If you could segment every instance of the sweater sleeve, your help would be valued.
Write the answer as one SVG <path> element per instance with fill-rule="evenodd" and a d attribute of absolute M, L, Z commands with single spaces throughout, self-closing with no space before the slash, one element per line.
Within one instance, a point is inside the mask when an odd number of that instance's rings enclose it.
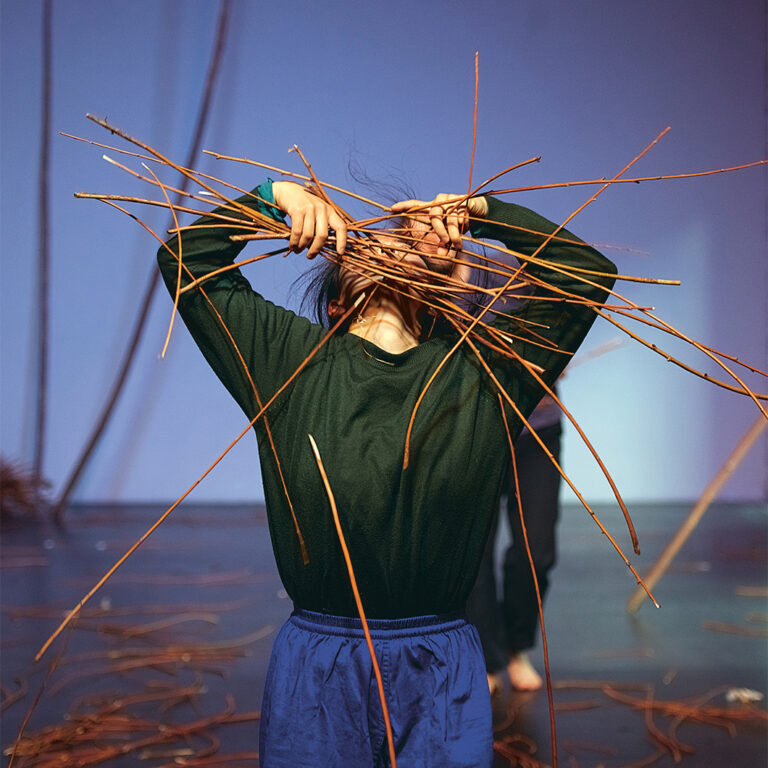
<path fill-rule="evenodd" d="M 254 290 L 239 269 L 231 269 L 211 277 L 180 296 L 178 308 L 182 319 L 213 370 L 250 418 L 258 412 L 258 398 L 254 392 L 254 384 L 263 403 L 267 401 L 294 371 L 321 338 L 324 329 L 266 300 Z M 233 241 L 228 237 L 244 230 L 208 215 L 200 218 L 181 234 L 181 249 L 176 235 L 158 250 L 158 262 L 162 276 L 171 295 L 175 295 L 178 276 L 178 254 L 180 249 L 183 264 L 181 286 L 233 263 L 245 244 Z M 272 184 L 268 181 L 236 201 L 276 219 L 282 219 L 280 211 L 273 205 Z M 212 212 L 241 219 L 245 216 L 219 208 Z"/>
<path fill-rule="evenodd" d="M 534 278 L 539 278 L 560 291 L 538 286 L 519 307 L 508 312 L 509 316 L 498 315 L 493 325 L 498 329 L 514 335 L 513 348 L 523 359 L 544 369 L 541 377 L 549 387 L 553 385 L 583 340 L 596 317 L 595 312 L 587 305 L 559 300 L 563 292 L 589 302 L 603 303 L 615 281 L 616 267 L 612 262 L 567 230 L 563 229 L 536 256 L 552 266 L 525 262 L 525 273 Z M 471 231 L 475 237 L 500 241 L 509 249 L 524 255 L 532 255 L 557 225 L 527 208 L 488 197 L 488 212 L 486 217 L 472 224 Z M 522 365 L 505 358 L 495 364 L 500 380 L 527 418 L 544 393 L 542 387 Z M 587 274 L 580 278 L 574 268 L 591 270 L 600 274 Z"/>

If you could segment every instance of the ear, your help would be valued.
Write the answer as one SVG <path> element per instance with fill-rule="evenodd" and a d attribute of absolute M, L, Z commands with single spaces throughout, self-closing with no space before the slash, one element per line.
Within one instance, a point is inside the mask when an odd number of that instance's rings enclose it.
<path fill-rule="evenodd" d="M 341 302 L 336 299 L 332 299 L 328 304 L 328 315 L 331 320 L 335 320 L 342 316 L 346 311 L 346 309 Z"/>

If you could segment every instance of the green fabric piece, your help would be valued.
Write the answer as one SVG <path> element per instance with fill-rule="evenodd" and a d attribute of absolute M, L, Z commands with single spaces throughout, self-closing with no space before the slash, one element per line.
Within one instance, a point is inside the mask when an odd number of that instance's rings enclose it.
<path fill-rule="evenodd" d="M 366 614 L 372 618 L 393 618 L 461 611 L 473 584 L 508 468 L 509 452 L 495 387 L 465 344 L 456 352 L 440 372 L 419 408 L 412 435 L 410 467 L 402 469 L 405 434 L 416 400 L 436 367 L 455 342 L 455 337 L 432 338 L 401 354 L 391 354 L 356 336 L 347 333 L 330 338 L 266 414 L 288 490 L 311 560 L 304 566 L 285 493 L 262 419 L 255 425 L 270 529 L 277 564 L 285 589 L 298 607 L 349 616 L 357 614 L 329 505 L 307 436 L 310 432 L 316 440 L 333 489 Z M 268 301 L 254 291 L 238 269 L 219 274 L 181 297 L 178 310 L 210 365 L 250 419 L 260 409 L 248 375 L 257 388 L 261 402 L 267 402 L 325 336 L 326 329 Z M 529 341 L 514 344 L 523 358 L 545 369 L 544 380 L 554 383 L 596 317 L 588 307 L 534 300 L 537 292 L 514 313 L 517 319 L 539 323 L 536 332 L 556 343 L 560 351 L 547 350 Z M 560 235 L 577 243 L 552 242 L 540 255 L 559 267 L 581 267 L 605 272 L 593 288 L 543 266 L 529 265 L 526 271 L 592 301 L 604 301 L 616 267 L 596 251 L 565 230 Z M 550 233 L 556 225 L 526 208 L 489 198 L 488 219 L 473 223 L 472 232 L 477 237 L 499 240 L 519 253 L 531 255 L 543 238 L 527 230 Z M 183 235 L 183 262 L 196 278 L 232 263 L 244 245 L 229 241 L 232 228 L 187 230 Z M 525 415 L 531 413 L 543 391 L 522 367 L 482 347 L 484 357 Z M 158 253 L 159 264 L 171 294 L 175 289 L 178 262 L 162 247 Z M 204 297 L 203 290 L 225 322 L 239 350 L 239 356 Z M 514 319 L 497 317 L 495 326 L 512 334 L 517 330 Z M 520 432 L 520 420 L 508 413 L 513 436 Z M 266 182 L 254 192 L 271 202 Z M 247 195 L 239 200 L 254 204 Z M 176 251 L 175 237 L 168 244 Z"/>
<path fill-rule="evenodd" d="M 273 180 L 269 177 L 267 181 L 257 187 L 253 192 L 256 199 L 249 202 L 256 202 L 258 211 L 277 220 L 281 221 L 285 221 L 285 215 L 274 204 L 273 190 L 272 189 Z"/>

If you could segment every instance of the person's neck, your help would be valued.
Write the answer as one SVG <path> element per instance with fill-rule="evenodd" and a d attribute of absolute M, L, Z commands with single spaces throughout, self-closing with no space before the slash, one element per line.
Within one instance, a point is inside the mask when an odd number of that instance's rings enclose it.
<path fill-rule="evenodd" d="M 399 354 L 418 345 L 418 322 L 414 319 L 415 328 L 411 328 L 406 322 L 399 308 L 387 302 L 366 305 L 349 327 L 349 332 L 360 337 L 393 354 Z"/>

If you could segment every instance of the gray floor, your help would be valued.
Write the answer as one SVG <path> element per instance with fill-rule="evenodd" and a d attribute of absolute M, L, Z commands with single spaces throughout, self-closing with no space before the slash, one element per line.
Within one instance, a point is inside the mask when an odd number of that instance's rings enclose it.
<path fill-rule="evenodd" d="M 44 679 L 47 683 L 26 730 L 40 742 L 43 727 L 65 724 L 68 713 L 104 706 L 83 697 L 117 699 L 130 693 L 199 682 L 206 686 L 193 707 L 186 704 L 162 712 L 156 703 L 136 708 L 144 717 L 168 723 L 184 723 L 224 711 L 228 693 L 234 696 L 237 713 L 258 711 L 272 635 L 291 610 L 274 568 L 263 509 L 243 506 L 188 506 L 180 508 L 89 604 L 103 613 L 85 619 L 36 666 L 31 659 L 65 608 L 72 606 L 161 512 L 160 506 L 87 506 L 73 508 L 65 532 L 43 525 L 5 525 L 2 538 L 2 678 L 4 698 L 28 684 L 29 692 L 5 709 L 1 745 L 10 746 Z M 607 683 L 641 702 L 651 687 L 655 701 L 702 701 L 707 695 L 722 717 L 718 724 L 685 719 L 676 736 L 696 752 L 681 755 L 684 767 L 767 766 L 765 714 L 744 718 L 744 711 L 725 702 L 726 690 L 745 687 L 765 694 L 768 683 L 766 580 L 766 539 L 768 508 L 764 505 L 714 505 L 654 592 L 662 608 L 646 605 L 629 617 L 623 606 L 634 585 L 633 577 L 582 509 L 566 507 L 560 524 L 560 558 L 545 611 L 555 700 L 560 764 L 570 768 L 639 765 L 657 750 L 648 737 L 643 712 L 613 700 L 602 689 Z M 537 745 L 536 758 L 551 765 L 550 729 L 546 693 L 523 695 L 506 691 L 494 701 L 499 740 L 519 735 Z M 106 674 L 107 651 L 124 659 L 128 647 L 164 649 L 177 644 L 230 644 L 238 656 L 229 660 L 163 662 L 119 674 Z M 644 556 L 630 558 L 643 573 L 688 512 L 685 505 L 635 506 L 632 510 Z M 257 721 L 216 728 L 221 754 L 245 753 L 217 766 L 256 766 Z M 172 756 L 132 755 L 105 763 L 118 766 L 171 764 Z M 628 552 L 630 547 L 617 512 L 598 508 L 598 514 Z M 654 724 L 665 733 L 671 718 L 656 712 Z M 47 677 L 46 668 L 66 648 L 58 668 Z M 138 633 L 128 640 L 115 633 L 129 625 Z M 200 750 L 210 743 L 198 738 L 185 746 Z M 669 753 L 653 764 L 673 766 Z M 28 608 L 46 609 L 43 616 L 30 616 Z M 527 740 L 512 745 L 529 751 Z M 498 755 L 496 765 L 510 765 Z"/>

